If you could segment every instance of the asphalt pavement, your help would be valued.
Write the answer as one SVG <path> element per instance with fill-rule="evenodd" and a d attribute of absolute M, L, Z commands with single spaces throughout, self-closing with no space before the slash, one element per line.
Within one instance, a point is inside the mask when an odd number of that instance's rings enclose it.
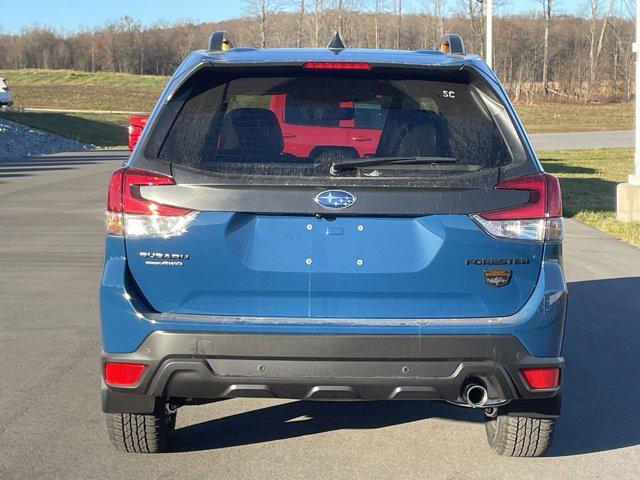
<path fill-rule="evenodd" d="M 619 131 L 574 132 L 566 133 L 556 133 L 534 134 L 529 135 L 534 148 L 536 151 L 549 150 L 582 149 L 591 148 L 603 148 L 632 147 L 634 144 L 634 130 L 621 130 Z"/>
<path fill-rule="evenodd" d="M 527 479 L 636 479 L 640 470 L 640 416 L 636 408 L 640 392 L 637 371 L 640 360 L 640 251 L 600 232 L 573 221 L 566 222 L 565 263 L 570 293 L 565 349 L 564 412 L 557 425 L 555 441 L 547 457 L 535 459 L 512 459 L 495 456 L 486 444 L 482 413 L 431 402 L 309 402 L 251 399 L 236 399 L 199 407 L 184 407 L 178 414 L 175 452 L 151 456 L 115 453 L 108 441 L 99 399 L 99 336 L 97 298 L 103 243 L 103 214 L 109 174 L 123 161 L 119 154 L 99 152 L 0 162 L 0 413 L 0 479 L 217 479 Z"/>

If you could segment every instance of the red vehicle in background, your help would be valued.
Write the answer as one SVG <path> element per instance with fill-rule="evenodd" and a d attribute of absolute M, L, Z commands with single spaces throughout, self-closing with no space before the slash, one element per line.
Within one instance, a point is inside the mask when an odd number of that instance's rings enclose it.
<path fill-rule="evenodd" d="M 319 98 L 316 107 L 310 107 L 308 97 L 299 101 L 294 97 L 282 94 L 276 94 L 271 97 L 270 108 L 276 116 L 282 131 L 284 142 L 284 152 L 299 157 L 305 158 L 321 154 L 324 146 L 332 150 L 341 149 L 347 153 L 355 151 L 359 157 L 375 153 L 385 120 L 381 105 L 377 102 L 356 102 L 349 100 L 336 100 L 332 102 Z"/>
<path fill-rule="evenodd" d="M 129 137 L 128 138 L 129 151 L 132 152 L 139 139 L 139 138 L 142 133 L 143 129 L 147 122 L 149 116 L 143 115 L 131 115 L 130 118 L 130 124 L 128 128 Z"/>
<path fill-rule="evenodd" d="M 335 100 L 333 102 L 318 98 L 317 107 L 310 107 L 308 97 L 300 100 L 284 94 L 273 94 L 271 98 L 269 108 L 275 115 L 281 127 L 284 143 L 284 152 L 302 158 L 316 157 L 327 151 L 343 151 L 347 156 L 362 157 L 375 153 L 384 124 L 386 110 L 382 108 L 382 96 L 369 101 Z M 129 137 L 129 150 L 133 150 L 149 117 L 141 115 L 130 116 Z"/>

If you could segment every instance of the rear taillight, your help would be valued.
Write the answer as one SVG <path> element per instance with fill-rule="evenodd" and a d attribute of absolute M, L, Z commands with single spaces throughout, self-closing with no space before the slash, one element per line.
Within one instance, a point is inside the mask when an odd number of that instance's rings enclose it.
<path fill-rule="evenodd" d="M 123 386 L 128 387 L 136 385 L 140 379 L 144 371 L 146 366 L 142 364 L 128 363 L 123 363 L 107 362 L 105 365 L 104 378 L 106 384 L 113 386 Z"/>
<path fill-rule="evenodd" d="M 534 389 L 553 389 L 558 387 L 560 378 L 560 368 L 530 368 L 521 370 L 521 372 L 529 388 Z"/>
<path fill-rule="evenodd" d="M 557 178 L 547 173 L 541 173 L 507 180 L 499 182 L 496 188 L 501 189 L 529 191 L 529 200 L 525 203 L 513 207 L 476 214 L 472 218 L 490 234 L 497 237 L 534 241 L 553 240 L 558 241 L 562 239 L 563 233 L 562 204 L 560 186 Z"/>
<path fill-rule="evenodd" d="M 106 225 L 107 232 L 111 234 L 133 236 L 154 235 L 169 236 L 183 233 L 186 227 L 196 217 L 196 212 L 187 209 L 155 203 L 146 199 L 141 196 L 140 189 L 143 186 L 173 185 L 175 182 L 172 177 L 158 173 L 125 167 L 113 173 L 109 187 L 107 206 Z"/>

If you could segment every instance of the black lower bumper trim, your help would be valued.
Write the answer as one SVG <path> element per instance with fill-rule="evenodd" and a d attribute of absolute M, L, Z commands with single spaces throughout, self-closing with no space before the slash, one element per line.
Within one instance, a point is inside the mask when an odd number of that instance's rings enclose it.
<path fill-rule="evenodd" d="M 532 391 L 525 384 L 518 370 L 529 367 L 563 366 L 563 358 L 542 358 L 530 356 L 517 337 L 505 335 L 313 335 L 195 333 L 153 332 L 136 352 L 125 354 L 103 354 L 102 361 L 145 363 L 148 367 L 139 384 L 130 388 L 106 386 L 103 381 L 102 403 L 104 412 L 150 413 L 158 407 L 158 402 L 202 401 L 239 397 L 254 397 L 326 400 L 397 400 L 402 399 L 441 400 L 464 405 L 461 390 L 471 380 L 485 384 L 489 394 L 488 406 L 500 406 L 515 400 L 533 401 L 557 396 L 560 390 Z M 534 403 L 519 408 L 532 410 Z"/>

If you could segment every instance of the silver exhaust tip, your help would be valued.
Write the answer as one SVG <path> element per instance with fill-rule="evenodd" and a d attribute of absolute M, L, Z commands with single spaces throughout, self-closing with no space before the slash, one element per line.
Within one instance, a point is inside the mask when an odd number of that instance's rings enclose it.
<path fill-rule="evenodd" d="M 487 390 L 484 386 L 477 383 L 472 382 L 465 385 L 463 389 L 463 398 L 466 403 L 471 407 L 476 408 L 484 406 L 488 400 L 488 394 Z"/>

